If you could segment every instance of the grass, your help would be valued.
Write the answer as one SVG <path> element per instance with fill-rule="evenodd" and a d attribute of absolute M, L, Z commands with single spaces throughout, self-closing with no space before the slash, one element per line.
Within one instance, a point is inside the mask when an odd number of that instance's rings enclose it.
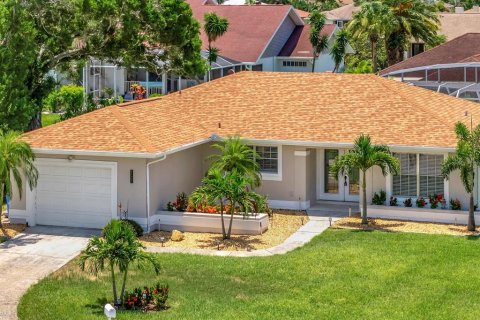
<path fill-rule="evenodd" d="M 228 258 L 175 254 L 158 255 L 164 269 L 157 279 L 171 286 L 170 310 L 150 314 L 120 312 L 116 319 L 343 319 L 477 319 L 480 302 L 477 296 L 480 285 L 477 262 L 480 257 L 480 241 L 472 237 L 381 232 L 377 231 L 333 230 L 329 229 L 304 247 L 282 256 L 251 258 Z M 109 279 L 105 276 L 96 279 L 78 271 L 77 265 L 73 262 L 36 284 L 23 296 L 18 309 L 20 319 L 105 319 L 102 313 L 102 304 L 111 300 Z M 157 280 L 149 270 L 135 270 L 127 287 L 152 284 Z"/>
<path fill-rule="evenodd" d="M 60 122 L 60 114 L 51 113 L 49 114 L 42 114 L 42 127 L 44 127 Z"/>

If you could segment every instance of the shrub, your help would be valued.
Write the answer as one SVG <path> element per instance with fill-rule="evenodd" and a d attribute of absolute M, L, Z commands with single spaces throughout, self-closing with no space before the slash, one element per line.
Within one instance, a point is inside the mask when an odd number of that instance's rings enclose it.
<path fill-rule="evenodd" d="M 375 205 L 384 205 L 386 200 L 386 192 L 382 190 L 378 193 L 375 192 L 372 198 L 372 203 Z"/>
<path fill-rule="evenodd" d="M 457 199 L 451 199 L 450 201 L 450 205 L 452 210 L 461 210 L 461 202 Z"/>
<path fill-rule="evenodd" d="M 416 203 L 416 204 L 418 208 L 422 208 L 426 206 L 427 203 L 426 202 L 424 198 L 420 196 L 420 197 L 417 198 Z"/>
<path fill-rule="evenodd" d="M 412 200 L 413 199 L 409 198 L 407 199 L 403 202 L 405 207 L 412 207 L 413 203 L 412 205 Z"/>
<path fill-rule="evenodd" d="M 85 98 L 84 89 L 82 86 L 72 85 L 65 85 L 58 90 L 51 92 L 45 100 L 46 105 L 52 112 L 56 112 L 63 109 L 62 121 L 63 120 L 77 116 L 87 111 L 84 107 Z"/>
<path fill-rule="evenodd" d="M 181 192 L 177 194 L 176 200 L 173 204 L 174 208 L 178 211 L 185 211 L 188 205 L 188 196 L 183 192 Z"/>
<path fill-rule="evenodd" d="M 398 202 L 396 197 L 390 197 L 390 206 L 398 206 Z"/>
<path fill-rule="evenodd" d="M 174 211 L 174 207 L 172 203 L 172 202 L 169 201 L 167 204 L 167 211 Z"/>
<path fill-rule="evenodd" d="M 132 292 L 126 292 L 124 298 L 123 303 L 123 307 L 128 310 L 134 310 L 141 309 L 145 311 L 153 309 L 158 310 L 162 310 L 167 309 L 167 302 L 169 295 L 170 290 L 168 285 L 163 285 L 159 283 L 149 289 L 146 285 L 142 290 L 140 287 L 134 288 Z"/>
<path fill-rule="evenodd" d="M 133 228 L 137 236 L 137 237 L 141 237 L 143 234 L 143 229 L 136 221 L 128 219 L 125 219 L 121 221 L 123 221 L 128 224 L 130 224 Z"/>
<path fill-rule="evenodd" d="M 149 94 L 149 98 L 159 97 L 163 96 L 163 95 L 159 93 L 155 93 L 150 95 Z"/>

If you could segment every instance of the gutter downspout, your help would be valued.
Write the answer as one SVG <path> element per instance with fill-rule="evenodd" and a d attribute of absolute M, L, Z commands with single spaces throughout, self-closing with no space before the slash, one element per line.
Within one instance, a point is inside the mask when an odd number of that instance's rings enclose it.
<path fill-rule="evenodd" d="M 162 153 L 159 158 L 146 164 L 146 171 L 147 177 L 146 182 L 147 186 L 146 191 L 147 189 L 147 233 L 151 232 L 150 231 L 150 165 L 164 160 L 168 157 L 166 153 Z"/>

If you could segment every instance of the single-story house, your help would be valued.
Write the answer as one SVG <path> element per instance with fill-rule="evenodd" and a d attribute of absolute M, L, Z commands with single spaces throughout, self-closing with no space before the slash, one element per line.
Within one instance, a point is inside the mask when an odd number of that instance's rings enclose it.
<path fill-rule="evenodd" d="M 447 181 L 440 176 L 440 164 L 447 155 L 455 151 L 456 140 L 453 130 L 455 121 L 471 121 L 465 117 L 465 110 L 471 114 L 475 124 L 480 118 L 478 104 L 374 75 L 345 74 L 241 72 L 165 96 L 107 107 L 25 134 L 24 139 L 30 143 L 37 157 L 36 164 L 40 174 L 37 187 L 31 191 L 27 188 L 22 199 L 13 193 L 11 219 L 25 219 L 31 226 L 36 224 L 100 228 L 109 220 L 118 216 L 118 205 L 128 209 L 129 216 L 147 229 L 155 228 L 158 223 L 157 211 L 164 210 L 169 201 L 173 201 L 178 192 L 189 193 L 198 186 L 208 167 L 205 158 L 212 153 L 211 143 L 232 135 L 241 135 L 262 157 L 261 164 L 263 183 L 258 191 L 269 196 L 271 206 L 276 208 L 307 209 L 319 200 L 360 202 L 360 175 L 333 177 L 328 171 L 335 157 L 349 151 L 354 141 L 361 133 L 370 134 L 374 143 L 389 145 L 402 164 L 399 176 L 383 176 L 378 167 L 367 174 L 367 193 L 370 200 L 373 193 L 385 189 L 387 197 L 395 196 L 401 199 L 443 193 L 448 200 L 458 198 L 466 207 L 467 197 L 457 173 Z M 474 194 L 478 200 L 478 188 Z"/>

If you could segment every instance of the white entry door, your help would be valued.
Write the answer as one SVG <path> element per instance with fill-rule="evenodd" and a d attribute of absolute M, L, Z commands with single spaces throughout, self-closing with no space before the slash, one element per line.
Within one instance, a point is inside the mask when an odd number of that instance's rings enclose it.
<path fill-rule="evenodd" d="M 39 173 L 38 185 L 32 194 L 33 206 L 36 223 L 42 225 L 49 225 L 88 228 L 103 228 L 116 214 L 116 178 L 117 172 L 116 163 L 97 161 L 39 159 L 35 162 Z"/>
<path fill-rule="evenodd" d="M 330 169 L 338 156 L 345 154 L 349 150 L 339 149 L 318 149 L 317 178 L 317 198 L 321 200 L 346 201 L 350 201 L 354 202 L 359 201 L 360 183 L 360 177 L 358 169 L 354 169 L 350 176 L 341 174 L 337 177 L 330 173 Z"/>

